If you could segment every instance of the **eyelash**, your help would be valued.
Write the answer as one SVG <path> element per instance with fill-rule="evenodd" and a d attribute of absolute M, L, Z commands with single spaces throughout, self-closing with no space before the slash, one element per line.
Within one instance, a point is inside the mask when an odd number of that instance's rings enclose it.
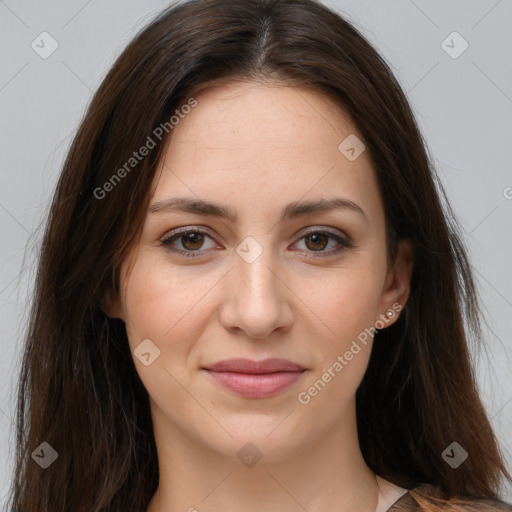
<path fill-rule="evenodd" d="M 161 241 L 165 248 L 170 252 L 189 258 L 199 257 L 204 255 L 200 250 L 194 251 L 186 251 L 179 249 L 171 248 L 170 244 L 181 237 L 192 233 L 206 235 L 213 239 L 214 239 L 213 235 L 202 229 L 188 227 L 183 229 L 173 231 Z M 316 229 L 312 229 L 302 234 L 298 241 L 312 235 L 326 235 L 340 244 L 337 248 L 326 251 L 307 251 L 312 253 L 316 253 L 315 258 L 320 257 L 328 257 L 338 253 L 346 249 L 352 248 L 353 244 L 351 242 L 339 235 L 330 231 Z"/>

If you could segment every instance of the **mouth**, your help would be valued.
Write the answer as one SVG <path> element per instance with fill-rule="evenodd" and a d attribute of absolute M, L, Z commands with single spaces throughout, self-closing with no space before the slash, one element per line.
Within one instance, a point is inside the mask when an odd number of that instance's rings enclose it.
<path fill-rule="evenodd" d="M 307 369 L 298 364 L 288 360 L 274 358 L 261 361 L 254 361 L 247 359 L 232 359 L 219 362 L 203 368 L 218 384 L 238 395 L 248 398 L 267 398 L 277 394 L 297 382 Z"/>

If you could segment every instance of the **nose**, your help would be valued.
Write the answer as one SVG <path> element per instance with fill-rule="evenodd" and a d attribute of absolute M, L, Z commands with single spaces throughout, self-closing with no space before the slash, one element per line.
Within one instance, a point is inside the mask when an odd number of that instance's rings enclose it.
<path fill-rule="evenodd" d="M 250 338 L 262 339 L 270 337 L 274 331 L 283 332 L 291 328 L 294 318 L 291 301 L 294 295 L 286 282 L 286 276 L 276 257 L 273 257 L 271 250 L 266 249 L 251 263 L 236 254 L 234 258 L 232 270 L 227 274 L 224 284 L 224 296 L 220 314 L 220 320 L 225 329 L 233 333 L 245 335 Z"/>

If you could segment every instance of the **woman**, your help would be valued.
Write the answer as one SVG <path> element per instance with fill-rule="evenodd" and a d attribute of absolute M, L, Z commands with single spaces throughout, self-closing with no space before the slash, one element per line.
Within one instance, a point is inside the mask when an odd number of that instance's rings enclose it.
<path fill-rule="evenodd" d="M 19 390 L 17 465 L 11 504 L 17 511 L 281 511 L 512 510 L 498 498 L 501 477 L 511 481 L 478 393 L 469 360 L 468 335 L 478 336 L 478 308 L 470 267 L 450 211 L 442 209 L 434 173 L 407 100 L 383 59 L 347 21 L 313 0 L 194 0 L 168 8 L 141 32 L 118 59 L 94 97 L 70 149 L 53 200 L 43 244 Z"/>

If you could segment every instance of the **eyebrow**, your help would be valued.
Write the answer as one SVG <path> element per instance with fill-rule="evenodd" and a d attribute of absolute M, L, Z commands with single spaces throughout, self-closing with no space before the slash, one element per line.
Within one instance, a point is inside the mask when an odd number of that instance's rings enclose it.
<path fill-rule="evenodd" d="M 209 202 L 203 200 L 184 197 L 177 197 L 156 202 L 149 207 L 149 212 L 154 213 L 164 211 L 180 211 L 205 216 L 210 216 L 228 220 L 232 222 L 236 221 L 237 215 L 234 211 L 222 205 Z M 280 220 L 281 221 L 293 219 L 317 213 L 324 213 L 332 210 L 339 209 L 349 210 L 359 213 L 368 221 L 368 218 L 362 208 L 352 201 L 344 198 L 332 198 L 301 202 L 298 201 L 290 203 L 283 209 Z"/>

